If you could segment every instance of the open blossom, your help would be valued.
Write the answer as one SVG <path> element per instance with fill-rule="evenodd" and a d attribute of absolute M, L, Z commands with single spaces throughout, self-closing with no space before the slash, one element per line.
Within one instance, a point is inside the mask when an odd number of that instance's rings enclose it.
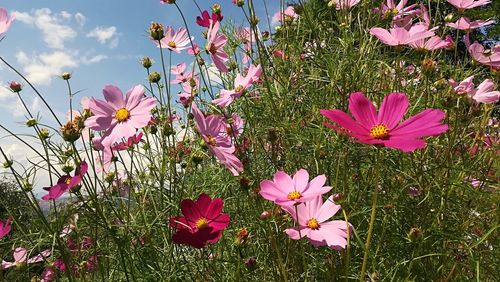
<path fill-rule="evenodd" d="M 484 46 L 476 42 L 468 46 L 468 51 L 472 58 L 479 63 L 488 66 L 496 68 L 500 68 L 500 45 L 495 46 L 490 50 L 485 50 Z"/>
<path fill-rule="evenodd" d="M 355 119 L 344 112 L 340 110 L 320 110 L 321 114 L 341 127 L 325 122 L 326 126 L 352 137 L 356 138 L 358 142 L 368 144 L 377 144 L 407 152 L 426 147 L 426 141 L 420 138 L 431 136 L 436 136 L 448 130 L 448 126 L 441 122 L 446 115 L 443 111 L 435 109 L 427 109 L 400 123 L 409 106 L 409 101 L 404 93 L 392 93 L 386 96 L 383 101 L 378 112 L 372 102 L 365 97 L 361 92 L 351 93 L 349 100 L 349 108 L 351 113 Z"/>
<path fill-rule="evenodd" d="M 491 0 L 447 0 L 448 3 L 454 6 L 461 11 L 463 11 L 467 9 L 470 9 L 481 6 L 491 3 Z"/>
<path fill-rule="evenodd" d="M 205 48 L 212 60 L 215 65 L 220 72 L 225 72 L 229 71 L 228 67 L 224 64 L 229 60 L 229 56 L 223 49 L 227 42 L 227 36 L 218 33 L 220 26 L 220 22 L 214 22 L 210 27 L 207 34 L 207 44 Z"/>
<path fill-rule="evenodd" d="M 167 48 L 172 51 L 179 53 L 183 50 L 190 48 L 190 43 L 193 38 L 189 38 L 186 28 L 180 28 L 176 31 L 170 26 L 166 26 L 164 33 L 164 37 L 159 41 L 161 42 L 155 41 L 157 46 L 163 48 Z"/>
<path fill-rule="evenodd" d="M 7 219 L 4 224 L 1 219 L 0 222 L 0 239 L 6 236 L 11 231 L 12 227 L 10 221 L 10 219 Z"/>
<path fill-rule="evenodd" d="M 316 247 L 323 246 L 327 246 L 335 250 L 339 250 L 344 249 L 347 244 L 348 233 L 352 227 L 345 220 L 337 220 L 329 221 L 329 219 L 337 213 L 342 207 L 334 203 L 333 196 L 330 196 L 324 204 L 321 196 L 318 196 L 306 203 L 295 206 L 283 206 L 283 209 L 289 213 L 299 226 L 286 229 L 285 232 L 291 239 L 298 240 L 303 237 L 307 237 L 311 243 Z"/>
<path fill-rule="evenodd" d="M 177 230 L 172 237 L 173 241 L 178 244 L 184 244 L 192 246 L 196 248 L 202 248 L 208 243 L 216 243 L 220 238 L 224 229 L 229 225 L 230 219 L 229 215 L 221 212 L 224 204 L 221 198 L 215 198 L 212 200 L 207 194 L 203 193 L 198 198 L 196 202 L 190 199 L 184 199 L 181 203 L 181 211 L 184 216 L 172 216 L 169 220 L 169 225 Z"/>
<path fill-rule="evenodd" d="M 221 107 L 226 107 L 232 103 L 235 99 L 243 95 L 243 94 L 248 88 L 252 86 L 255 77 L 259 77 L 262 71 L 262 70 L 259 64 L 257 67 L 253 67 L 249 68 L 249 71 L 246 76 L 242 76 L 242 75 L 238 73 L 234 81 L 234 89 L 229 90 L 223 89 L 220 93 L 220 98 L 212 100 L 212 103 Z"/>
<path fill-rule="evenodd" d="M 118 87 L 111 85 L 106 85 L 103 90 L 104 100 L 92 98 L 90 102 L 90 106 L 91 110 L 94 115 L 88 118 L 85 122 L 85 126 L 97 131 L 105 131 L 100 142 L 105 147 L 110 147 L 116 142 L 120 142 L 123 138 L 127 138 L 136 134 L 136 130 L 145 127 L 151 119 L 151 110 L 156 106 L 156 102 L 155 98 L 149 97 L 144 97 L 145 90 L 143 86 L 139 85 L 127 91 L 125 98 Z"/>
<path fill-rule="evenodd" d="M 19 247 L 14 250 L 13 256 L 14 258 L 14 262 L 10 262 L 4 261 L 2 259 L 1 268 L 2 269 L 7 269 L 14 266 L 18 266 L 40 262 L 51 255 L 51 253 L 48 249 L 35 256 L 28 259 L 28 251 L 21 247 Z"/>
<path fill-rule="evenodd" d="M 66 175 L 60 177 L 55 185 L 51 187 L 43 187 L 44 190 L 48 191 L 48 193 L 41 198 L 46 201 L 54 199 L 57 199 L 65 193 L 73 188 L 78 186 L 81 182 L 88 169 L 88 165 L 87 165 L 86 161 L 82 161 L 80 165 L 76 168 L 74 176 Z"/>
<path fill-rule="evenodd" d="M 279 11 L 278 12 L 274 14 L 274 19 L 280 22 L 283 20 L 286 22 L 290 22 L 299 17 L 297 15 L 293 6 L 288 6 L 283 12 Z"/>
<path fill-rule="evenodd" d="M 478 20 L 472 21 L 467 17 L 462 17 L 459 19 L 454 23 L 448 23 L 447 26 L 450 27 L 461 30 L 469 31 L 482 27 L 495 23 L 495 20 Z"/>
<path fill-rule="evenodd" d="M 442 39 L 438 36 L 434 36 L 430 37 L 430 38 L 417 40 L 409 44 L 410 47 L 418 50 L 422 50 L 431 51 L 446 48 L 450 48 L 452 47 L 454 43 L 452 37 L 448 35 L 445 39 Z"/>
<path fill-rule="evenodd" d="M 358 4 L 361 0 L 332 0 L 327 4 L 330 6 L 336 5 L 336 10 L 341 10 L 345 9 L 345 10 L 349 9 Z"/>
<path fill-rule="evenodd" d="M 407 7 L 405 7 L 409 0 L 402 0 L 397 4 L 392 0 L 387 0 L 386 3 L 382 3 L 380 7 L 375 9 L 375 12 L 380 14 L 384 18 L 391 17 L 395 20 L 399 20 L 404 17 L 411 16 L 419 14 L 418 6 L 417 4 L 413 4 Z"/>
<path fill-rule="evenodd" d="M 294 174 L 293 178 L 283 171 L 279 171 L 274 175 L 273 180 L 263 180 L 260 184 L 260 195 L 267 200 L 272 201 L 281 206 L 291 206 L 312 200 L 321 195 L 330 191 L 333 187 L 325 186 L 326 180 L 326 175 L 320 175 L 316 177 L 309 182 L 309 174 L 305 169 L 301 169 Z"/>
<path fill-rule="evenodd" d="M 468 94 L 472 94 L 475 90 L 475 86 L 473 81 L 474 77 L 475 76 L 470 76 L 465 79 L 459 83 L 452 79 L 449 79 L 448 82 L 453 88 L 456 93 L 460 95 Z"/>
<path fill-rule="evenodd" d="M 370 29 L 370 33 L 376 37 L 382 42 L 387 45 L 394 46 L 406 45 L 435 35 L 433 31 L 428 29 L 428 27 L 422 24 L 416 24 L 408 28 L 396 26 L 387 30 L 382 28 L 376 27 Z"/>
<path fill-rule="evenodd" d="M 222 21 L 223 17 L 221 13 L 214 13 L 213 11 L 211 17 L 207 11 L 206 10 L 201 13 L 201 16 L 197 16 L 196 21 L 197 24 L 202 27 L 210 27 L 211 22 L 218 22 Z"/>
<path fill-rule="evenodd" d="M 1 35 L 8 31 L 13 20 L 14 20 L 15 16 L 14 14 L 9 16 L 8 12 L 6 9 L 2 8 L 0 8 L 0 35 Z"/>
<path fill-rule="evenodd" d="M 195 122 L 197 130 L 203 138 L 209 149 L 215 157 L 231 171 L 234 176 L 239 175 L 239 172 L 243 171 L 243 166 L 240 160 L 234 155 L 235 149 L 231 139 L 226 130 L 227 126 L 225 122 L 218 115 L 212 115 L 205 117 L 201 110 L 200 111 L 194 102 L 191 109 Z"/>
<path fill-rule="evenodd" d="M 472 95 L 472 99 L 479 103 L 492 104 L 493 104 L 497 103 L 500 99 L 500 91 L 494 91 L 495 87 L 495 86 L 494 82 L 490 79 L 486 79 L 481 83 L 473 93 Z"/>

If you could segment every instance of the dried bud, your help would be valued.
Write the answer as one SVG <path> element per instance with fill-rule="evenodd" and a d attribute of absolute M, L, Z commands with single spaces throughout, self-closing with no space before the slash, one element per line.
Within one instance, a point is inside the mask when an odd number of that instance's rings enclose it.
<path fill-rule="evenodd" d="M 164 38 L 164 29 L 162 24 L 156 22 L 152 22 L 154 23 L 151 23 L 149 31 L 150 35 L 150 37 L 154 40 L 158 41 Z"/>
<path fill-rule="evenodd" d="M 144 68 L 149 69 L 152 65 L 153 64 L 152 60 L 148 57 L 143 57 L 141 61 L 141 65 L 142 64 Z"/>
<path fill-rule="evenodd" d="M 250 182 L 251 182 L 249 178 L 245 176 L 241 176 L 243 177 L 240 177 L 240 187 L 246 190 L 250 188 Z"/>
<path fill-rule="evenodd" d="M 61 78 L 64 80 L 68 80 L 71 79 L 71 74 L 68 72 L 64 72 L 61 74 Z"/>
<path fill-rule="evenodd" d="M 247 229 L 246 228 L 242 228 L 237 231 L 234 244 L 238 246 L 244 245 L 248 241 L 249 233 Z"/>
<path fill-rule="evenodd" d="M 429 58 L 425 59 L 424 59 L 421 64 L 422 70 L 425 72 L 432 72 L 437 69 L 437 62 Z"/>
<path fill-rule="evenodd" d="M 149 81 L 153 83 L 158 83 L 160 81 L 161 77 L 160 73 L 159 73 L 155 71 L 155 72 L 150 73 L 148 79 L 149 77 Z"/>
<path fill-rule="evenodd" d="M 22 89 L 22 88 L 21 84 L 15 81 L 11 81 L 9 85 L 9 86 L 11 90 L 12 91 L 16 93 L 19 93 Z"/>

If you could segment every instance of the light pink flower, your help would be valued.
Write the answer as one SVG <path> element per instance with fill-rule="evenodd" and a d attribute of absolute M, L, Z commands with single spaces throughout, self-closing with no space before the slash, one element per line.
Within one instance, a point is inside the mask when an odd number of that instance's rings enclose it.
<path fill-rule="evenodd" d="M 473 94 L 472 97 L 473 100 L 479 103 L 492 104 L 493 104 L 497 103 L 500 99 L 500 91 L 494 91 L 495 87 L 494 82 L 490 79 L 486 79 L 479 85 Z"/>
<path fill-rule="evenodd" d="M 238 114 L 234 112 L 231 116 L 231 122 L 227 121 L 229 120 L 223 119 L 223 120 L 226 124 L 226 131 L 228 135 L 228 136 L 237 138 L 238 137 L 243 133 L 244 127 L 244 121 Z"/>
<path fill-rule="evenodd" d="M 190 43 L 193 38 L 189 38 L 186 28 L 180 28 L 176 31 L 170 26 L 165 27 L 164 38 L 160 39 L 160 44 L 158 41 L 154 41 L 159 48 L 161 42 L 161 48 L 167 48 L 172 51 L 179 53 L 183 50 L 190 48 Z"/>
<path fill-rule="evenodd" d="M 209 54 L 213 62 L 217 68 L 221 72 L 226 72 L 230 69 L 224 64 L 229 61 L 229 57 L 227 53 L 223 49 L 227 42 L 227 36 L 218 33 L 220 26 L 220 22 L 214 22 L 210 27 L 207 34 L 207 44 L 205 49 Z"/>
<path fill-rule="evenodd" d="M 345 10 L 349 9 L 358 4 L 361 0 L 334 0 L 334 3 L 336 3 L 336 10 L 340 10 L 345 9 Z"/>
<path fill-rule="evenodd" d="M 5 221 L 5 225 L 0 219 L 0 239 L 6 236 L 11 231 L 12 227 L 10 222 L 10 218 L 9 218 Z"/>
<path fill-rule="evenodd" d="M 187 53 L 193 56 L 195 56 L 199 54 L 201 52 L 197 44 L 193 44 L 193 46 L 188 48 Z"/>
<path fill-rule="evenodd" d="M 21 247 L 19 247 L 14 250 L 13 258 L 14 256 L 14 262 L 10 262 L 2 261 L 1 265 L 1 269 L 7 269 L 11 267 L 20 265 L 29 264 L 40 262 L 44 260 L 44 258 L 49 257 L 51 254 L 50 250 L 46 250 L 35 256 L 28 259 L 28 251 Z"/>
<path fill-rule="evenodd" d="M 88 118 L 85 122 L 85 126 L 97 131 L 105 131 L 102 137 L 101 144 L 105 147 L 109 147 L 116 142 L 120 142 L 123 138 L 127 138 L 134 135 L 137 129 L 145 127 L 151 119 L 151 111 L 156 105 L 156 100 L 151 97 L 144 97 L 145 89 L 140 85 L 136 86 L 129 90 L 124 98 L 120 89 L 112 85 L 108 85 L 104 87 L 103 92 L 106 101 L 93 98 L 90 102 L 90 106 L 91 110 L 94 115 Z"/>
<path fill-rule="evenodd" d="M 453 46 L 453 40 L 451 36 L 448 36 L 444 39 L 442 39 L 438 36 L 433 36 L 429 38 L 417 40 L 409 44 L 410 47 L 419 50 L 424 50 L 431 51 L 440 49 L 445 48 L 449 48 Z"/>
<path fill-rule="evenodd" d="M 481 6 L 491 3 L 491 0 L 447 0 L 448 3 L 454 6 L 461 11 L 463 11 L 467 9 L 470 9 Z"/>
<path fill-rule="evenodd" d="M 259 64 L 257 67 L 251 67 L 251 68 L 246 76 L 242 76 L 242 75 L 238 73 L 234 81 L 234 89 L 229 90 L 223 89 L 220 93 L 220 98 L 213 100 L 212 103 L 221 107 L 226 107 L 232 103 L 235 99 L 243 95 L 245 91 L 249 89 L 252 86 L 254 77 L 259 77 L 261 73 L 261 68 Z"/>
<path fill-rule="evenodd" d="M 312 200 L 297 206 L 287 206 L 281 207 L 291 215 L 298 224 L 298 226 L 286 229 L 285 232 L 291 239 L 298 240 L 303 237 L 307 237 L 311 243 L 316 247 L 322 246 L 326 246 L 338 251 L 345 248 L 347 244 L 347 238 L 351 228 L 350 224 L 343 220 L 339 220 L 327 221 L 341 209 L 341 206 L 334 203 L 332 195 L 324 203 L 320 195 Z"/>
<path fill-rule="evenodd" d="M 298 18 L 298 16 L 295 12 L 295 10 L 293 6 L 288 6 L 283 12 L 279 11 L 278 12 L 274 14 L 274 19 L 282 23 L 283 23 L 283 19 L 286 22 L 290 21 L 290 22 L 297 18 Z"/>
<path fill-rule="evenodd" d="M 475 29 L 489 25 L 495 23 L 495 20 L 478 20 L 472 21 L 467 17 L 462 17 L 459 19 L 454 23 L 448 23 L 447 26 L 453 28 L 466 31 L 468 32 Z"/>
<path fill-rule="evenodd" d="M 7 32 L 10 27 L 11 24 L 15 17 L 15 15 L 13 14 L 9 16 L 8 12 L 6 9 L 2 8 L 0 8 L 0 35 L 5 34 L 3 33 Z"/>
<path fill-rule="evenodd" d="M 174 75 L 178 75 L 183 74 L 186 69 L 186 63 L 181 63 L 171 67 L 171 74 Z"/>
<path fill-rule="evenodd" d="M 475 90 L 475 86 L 473 81 L 474 77 L 475 76 L 470 76 L 465 79 L 459 83 L 452 79 L 449 79 L 448 82 L 454 89 L 455 92 L 460 95 L 468 94 L 472 94 Z"/>
<path fill-rule="evenodd" d="M 272 181 L 268 180 L 263 180 L 260 184 L 260 195 L 267 200 L 272 201 L 281 206 L 291 206 L 310 201 L 330 191 L 333 187 L 325 186 L 326 180 L 326 175 L 320 175 L 316 177 L 309 182 L 309 174 L 305 169 L 301 169 L 294 174 L 293 178 L 283 171 L 278 171 L 274 176 Z"/>
<path fill-rule="evenodd" d="M 327 118 L 341 127 L 325 122 L 326 126 L 352 137 L 356 138 L 358 142 L 368 144 L 378 144 L 406 152 L 410 152 L 419 149 L 426 147 L 426 141 L 420 138 L 431 136 L 436 136 L 448 130 L 448 125 L 441 123 L 445 116 L 444 111 L 433 109 L 427 109 L 415 115 L 400 123 L 409 106 L 409 101 L 404 93 L 392 93 L 386 96 L 383 101 L 378 112 L 372 102 L 365 97 L 361 92 L 351 93 L 349 100 L 349 108 L 355 120 L 341 110 L 320 110 L 320 113 Z"/>
<path fill-rule="evenodd" d="M 428 29 L 425 25 L 421 24 L 417 24 L 412 26 L 408 29 L 403 27 L 394 27 L 387 30 L 382 28 L 376 27 L 370 29 L 370 33 L 378 38 L 382 42 L 387 45 L 394 46 L 406 45 L 435 35 L 433 31 Z"/>
<path fill-rule="evenodd" d="M 476 42 L 469 46 L 468 47 L 469 53 L 474 60 L 484 65 L 496 68 L 500 68 L 500 45 L 495 46 L 491 50 L 487 50 L 479 43 Z M 468 40 L 466 38 L 466 45 Z"/>
<path fill-rule="evenodd" d="M 384 19 L 391 16 L 395 20 L 399 20 L 404 17 L 416 15 L 421 12 L 417 9 L 418 5 L 414 4 L 407 7 L 405 7 L 408 1 L 409 0 L 402 0 L 397 4 L 395 4 L 394 0 L 387 0 L 386 3 L 382 3 L 380 8 L 375 9 L 375 12 L 380 14 Z"/>

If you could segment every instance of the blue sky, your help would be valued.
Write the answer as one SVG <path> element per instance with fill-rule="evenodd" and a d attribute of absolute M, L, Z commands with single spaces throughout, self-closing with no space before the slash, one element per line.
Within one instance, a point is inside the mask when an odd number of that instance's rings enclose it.
<path fill-rule="evenodd" d="M 0 6 L 16 14 L 16 18 L 0 44 L 0 55 L 30 79 L 63 121 L 68 108 L 66 84 L 57 76 L 64 72 L 69 72 L 73 74 L 71 81 L 73 91 L 82 91 L 76 99 L 77 103 L 82 96 L 91 96 L 102 97 L 101 90 L 105 84 L 115 84 L 125 91 L 135 85 L 146 83 L 146 73 L 138 61 L 144 56 L 149 56 L 159 63 L 158 50 L 147 37 L 147 30 L 151 22 L 155 21 L 178 28 L 184 26 L 181 17 L 174 5 L 161 5 L 158 0 L 127 0 L 123 1 L 85 0 L 60 1 L 48 0 L 8 0 L 0 2 Z M 16 132 L 27 132 L 24 123 L 26 121 L 25 114 L 15 96 L 6 87 L 11 80 L 22 81 L 4 65 L 0 65 L 0 123 Z M 214 3 L 220 3 L 225 17 L 223 23 L 231 21 L 236 25 L 242 25 L 244 17 L 240 9 L 234 6 L 230 0 L 212 1 L 198 0 L 202 9 L 209 10 Z M 179 5 L 185 16 L 195 41 L 202 47 L 205 41 L 201 36 L 202 28 L 195 25 L 195 18 L 199 12 L 192 0 L 178 0 Z M 43 123 L 55 125 L 44 106 L 29 88 L 25 85 L 22 95 L 35 113 L 40 113 Z M 0 145 L 14 158 L 26 158 L 26 149 L 12 138 L 4 138 L 7 134 L 0 129 Z M 262 20 L 261 25 L 263 31 L 267 25 L 265 18 L 263 0 L 255 0 L 257 13 Z M 189 64 L 193 60 L 189 55 L 183 54 L 173 56 L 173 62 L 178 63 L 186 60 Z M 278 10 L 280 1 L 266 0 L 271 14 Z M 152 68 L 159 71 L 158 64 Z"/>

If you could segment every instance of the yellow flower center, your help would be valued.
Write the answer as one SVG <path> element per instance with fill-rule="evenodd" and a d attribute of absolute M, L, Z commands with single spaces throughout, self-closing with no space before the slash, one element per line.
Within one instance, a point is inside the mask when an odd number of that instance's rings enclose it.
<path fill-rule="evenodd" d="M 216 138 L 210 135 L 207 135 L 207 143 L 212 146 L 216 146 Z"/>
<path fill-rule="evenodd" d="M 203 229 L 207 227 L 208 227 L 208 222 L 205 218 L 202 218 L 198 219 L 195 223 L 196 228 L 199 230 Z"/>
<path fill-rule="evenodd" d="M 71 179 L 69 176 L 65 181 L 66 185 L 69 185 L 71 181 Z"/>
<path fill-rule="evenodd" d="M 290 192 L 287 197 L 290 200 L 295 200 L 301 198 L 301 196 L 302 196 L 300 192 L 294 191 L 292 192 Z"/>
<path fill-rule="evenodd" d="M 307 227 L 311 229 L 315 230 L 319 229 L 320 226 L 318 222 L 315 218 L 313 218 L 307 221 Z"/>
<path fill-rule="evenodd" d="M 169 41 L 167 45 L 171 48 L 176 48 L 176 43 L 174 41 L 170 41 L 170 43 Z"/>
<path fill-rule="evenodd" d="M 129 111 L 125 108 L 121 108 L 115 112 L 115 117 L 119 122 L 123 122 L 128 120 L 130 116 L 130 115 Z"/>
<path fill-rule="evenodd" d="M 244 87 L 242 85 L 238 85 L 235 89 L 235 92 L 239 92 L 238 93 L 242 91 L 243 91 Z"/>
<path fill-rule="evenodd" d="M 370 131 L 370 134 L 373 138 L 378 139 L 384 139 L 388 137 L 389 135 L 389 128 L 384 124 L 378 124 L 380 125 L 373 126 Z"/>

